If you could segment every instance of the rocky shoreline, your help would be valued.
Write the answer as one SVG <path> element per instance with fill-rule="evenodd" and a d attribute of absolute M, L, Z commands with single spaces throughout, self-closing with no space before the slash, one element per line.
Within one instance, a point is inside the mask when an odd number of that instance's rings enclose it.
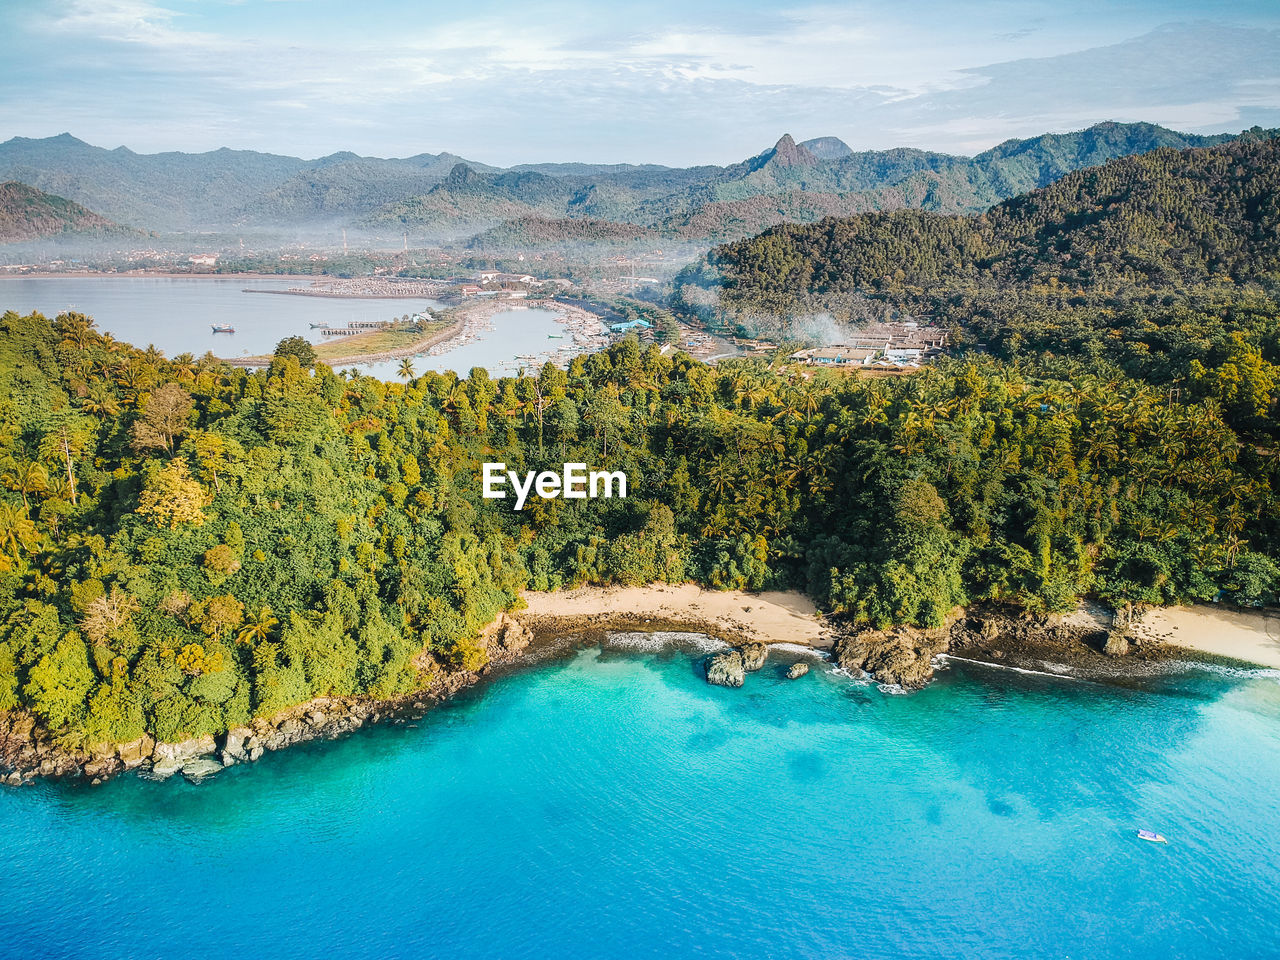
<path fill-rule="evenodd" d="M 311 740 L 334 739 L 373 723 L 418 716 L 488 676 L 520 664 L 534 636 L 517 620 L 503 614 L 481 634 L 488 653 L 488 662 L 477 671 L 453 670 L 428 657 L 419 664 L 434 676 L 426 689 L 387 701 L 343 696 L 318 698 L 267 718 L 259 718 L 218 735 L 206 735 L 175 743 L 157 742 L 148 735 L 126 744 L 106 745 L 96 749 L 66 749 L 27 713 L 0 714 L 0 783 L 15 786 L 30 783 L 40 777 L 84 779 L 95 785 L 128 770 L 159 781 L 180 774 L 193 784 L 237 763 L 255 762 L 265 754 Z"/>
<path fill-rule="evenodd" d="M 159 743 L 149 737 L 96 750 L 65 749 L 27 713 L 0 714 L 0 784 L 21 785 L 42 777 L 83 779 L 95 784 L 129 770 L 157 780 L 179 775 L 195 783 L 232 765 L 256 761 L 266 754 L 305 741 L 336 738 L 374 723 L 417 717 L 481 680 L 591 644 L 602 643 L 610 632 L 705 634 L 727 644 L 702 661 L 708 683 L 739 688 L 771 659 L 771 646 L 747 630 L 693 617 L 662 619 L 635 614 L 603 614 L 571 617 L 519 614 L 501 614 L 481 635 L 489 660 L 478 671 L 455 670 L 425 655 L 420 664 L 434 679 L 425 689 L 393 700 L 323 697 L 215 736 L 208 735 L 176 743 Z M 1169 662 L 1185 659 L 1186 652 L 1153 638 L 1077 620 L 982 608 L 957 612 L 944 626 L 934 629 L 905 627 L 877 630 L 832 622 L 835 641 L 827 657 L 839 668 L 901 690 L 921 690 L 948 658 L 1065 677 L 1118 683 L 1167 671 Z M 807 661 L 788 656 L 778 658 L 779 666 L 792 681 L 810 672 Z"/>
<path fill-rule="evenodd" d="M 1103 627 L 1100 623 L 987 608 L 958 611 L 942 626 L 934 629 L 901 626 L 882 630 L 836 623 L 836 638 L 829 656 L 839 669 L 908 692 L 924 688 L 949 658 L 1055 676 L 1115 683 L 1166 672 L 1170 663 L 1184 661 L 1188 655 L 1203 656 L 1130 631 L 1127 627 Z M 707 679 L 711 682 L 741 687 L 744 673 L 760 668 L 751 653 L 752 644 L 743 644 L 707 660 Z"/>

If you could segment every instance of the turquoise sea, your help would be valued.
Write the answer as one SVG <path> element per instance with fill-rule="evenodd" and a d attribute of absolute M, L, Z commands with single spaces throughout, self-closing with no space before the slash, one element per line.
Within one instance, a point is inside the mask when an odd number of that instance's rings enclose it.
<path fill-rule="evenodd" d="M 99 787 L 53 783 L 0 791 L 0 956 L 25 958 L 604 957 L 1060 957 L 1280 957 L 1280 685 L 1275 672 L 1199 669 L 1125 688 L 955 664 L 924 692 L 899 696 L 820 668 L 793 682 L 772 662 L 740 690 L 708 687 L 691 653 L 590 649 L 524 672 L 509 674 L 418 721 L 365 730 L 347 739 L 292 748 L 195 785 L 122 777 Z M 1165 833 L 1168 846 L 1137 841 L 1141 826 Z"/>

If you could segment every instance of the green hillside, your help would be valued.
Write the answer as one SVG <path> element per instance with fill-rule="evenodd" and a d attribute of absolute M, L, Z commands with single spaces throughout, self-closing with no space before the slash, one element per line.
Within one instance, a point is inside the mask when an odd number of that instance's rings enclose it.
<path fill-rule="evenodd" d="M 985 286 L 1050 282 L 1103 289 L 1121 284 L 1180 287 L 1218 277 L 1241 281 L 1274 274 L 1280 267 L 1280 140 L 1250 138 L 1215 147 L 1181 151 L 1165 148 L 1068 174 L 1049 187 L 1003 202 L 978 217 L 900 211 L 776 227 L 759 236 L 717 249 L 709 260 L 721 270 L 730 297 L 781 304 L 808 294 L 891 292 L 906 297 L 936 295 L 937 288 L 967 283 Z"/>
<path fill-rule="evenodd" d="M 48 194 L 17 181 L 11 181 L 0 184 L 0 242 L 24 241 L 52 237 L 119 234 L 131 232 L 109 220 L 65 198 Z"/>

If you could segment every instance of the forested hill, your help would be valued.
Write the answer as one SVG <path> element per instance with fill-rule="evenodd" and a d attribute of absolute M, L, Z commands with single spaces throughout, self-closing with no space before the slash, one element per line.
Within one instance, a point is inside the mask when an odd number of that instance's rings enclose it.
<path fill-rule="evenodd" d="M 69 235 L 100 235 L 108 233 L 127 233 L 127 229 L 67 199 L 42 192 L 23 183 L 12 181 L 0 184 L 0 243 Z"/>
<path fill-rule="evenodd" d="M 787 310 L 811 296 L 862 292 L 921 302 L 960 288 L 1054 283 L 1095 292 L 1126 286 L 1182 288 L 1216 278 L 1242 282 L 1280 274 L 1280 140 L 1243 139 L 1219 146 L 1179 151 L 1165 148 L 1072 173 L 1048 187 L 1005 201 L 976 217 L 905 211 L 866 214 L 809 225 L 779 225 L 756 237 L 720 247 L 711 254 L 708 262 L 720 271 L 729 300 Z"/>

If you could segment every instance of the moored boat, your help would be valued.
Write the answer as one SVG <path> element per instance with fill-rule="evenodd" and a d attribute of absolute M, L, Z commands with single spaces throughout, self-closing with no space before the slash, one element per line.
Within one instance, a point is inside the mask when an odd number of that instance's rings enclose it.
<path fill-rule="evenodd" d="M 232 326 L 224 324 L 221 325 L 217 324 L 212 324 L 212 333 L 225 333 L 234 334 L 236 330 Z"/>

